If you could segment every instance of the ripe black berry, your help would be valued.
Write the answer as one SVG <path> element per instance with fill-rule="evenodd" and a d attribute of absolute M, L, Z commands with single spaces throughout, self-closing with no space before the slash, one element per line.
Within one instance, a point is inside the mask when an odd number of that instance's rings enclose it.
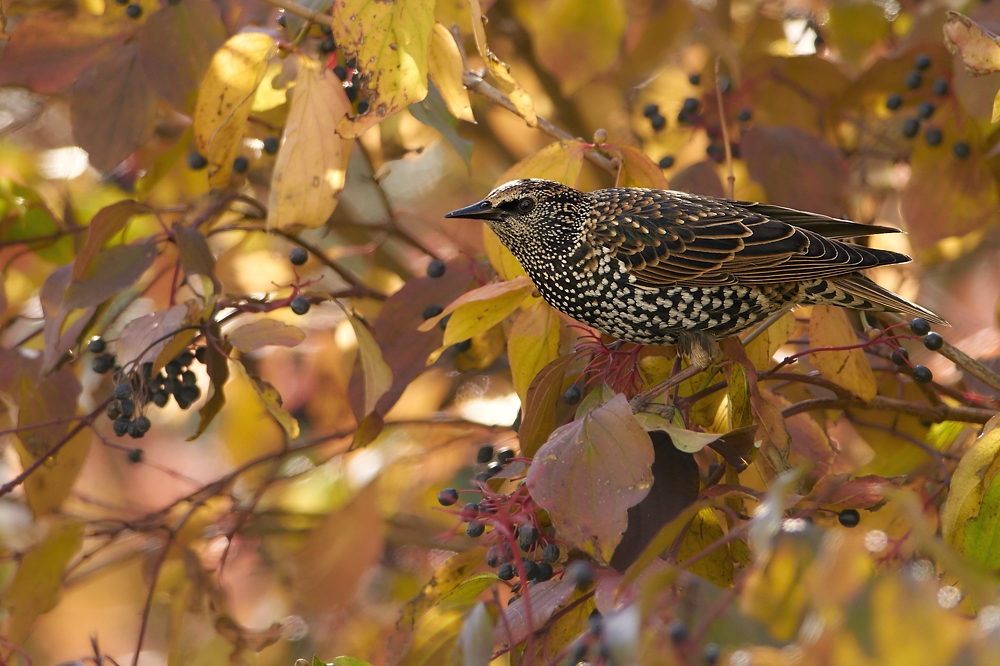
<path fill-rule="evenodd" d="M 233 165 L 233 171 L 237 173 L 244 173 L 248 170 L 249 162 L 244 156 L 239 156 L 235 158 Z"/>
<path fill-rule="evenodd" d="M 485 526 L 482 522 L 474 521 L 469 523 L 466 529 L 466 535 L 470 537 L 475 538 L 481 536 L 485 531 Z"/>
<path fill-rule="evenodd" d="M 484 445 L 478 450 L 477 455 L 477 463 L 484 464 L 489 462 L 493 459 L 494 453 L 494 448 L 490 445 Z"/>
<path fill-rule="evenodd" d="M 103 354 L 98 356 L 97 356 L 92 360 L 91 367 L 93 371 L 99 374 L 104 374 L 111 370 L 114 364 L 114 357 L 109 354 Z"/>
<path fill-rule="evenodd" d="M 278 17 L 276 21 L 279 26 L 283 28 L 287 27 L 287 18 L 288 17 L 283 14 L 282 15 Z"/>
<path fill-rule="evenodd" d="M 706 149 L 707 156 L 720 163 L 725 157 L 725 148 L 720 144 L 712 142 Z"/>
<path fill-rule="evenodd" d="M 345 93 L 349 100 L 352 103 L 357 99 L 358 95 L 358 90 L 357 86 L 352 83 L 352 84 L 344 88 Z"/>
<path fill-rule="evenodd" d="M 920 119 L 926 119 L 930 118 L 933 114 L 935 110 L 935 106 L 930 102 L 925 100 L 918 105 L 917 114 Z"/>
<path fill-rule="evenodd" d="M 106 412 L 109 419 L 114 420 L 118 418 L 121 414 L 120 408 L 116 402 L 113 402 L 108 405 Z"/>
<path fill-rule="evenodd" d="M 272 136 L 270 137 L 266 137 L 263 142 L 263 149 L 265 153 L 272 155 L 276 154 L 278 152 L 280 144 L 278 138 Z"/>
<path fill-rule="evenodd" d="M 127 458 L 129 462 L 134 463 L 138 463 L 142 461 L 143 457 L 143 449 L 139 448 L 135 448 L 130 450 L 127 454 Z"/>
<path fill-rule="evenodd" d="M 512 580 L 515 576 L 513 564 L 509 562 L 505 562 L 498 567 L 497 575 L 500 580 L 507 581 Z"/>
<path fill-rule="evenodd" d="M 580 641 L 575 644 L 572 651 L 570 659 L 567 663 L 574 665 L 585 661 L 591 645 L 584 641 Z"/>
<path fill-rule="evenodd" d="M 426 272 L 429 277 L 438 278 L 444 275 L 446 270 L 446 265 L 441 259 L 434 259 L 427 266 Z"/>
<path fill-rule="evenodd" d="M 907 75 L 905 80 L 905 84 L 908 89 L 915 89 L 919 87 L 922 83 L 923 78 L 921 73 L 917 71 L 912 71 Z"/>
<path fill-rule="evenodd" d="M 921 383 L 930 383 L 933 378 L 932 372 L 924 366 L 918 365 L 913 368 L 913 377 L 916 382 Z"/>
<path fill-rule="evenodd" d="M 525 580 L 529 581 L 535 579 L 538 572 L 538 568 L 537 564 L 533 561 L 529 560 L 525 560 L 523 563 Z"/>
<path fill-rule="evenodd" d="M 141 6 L 137 4 L 133 3 L 126 7 L 126 15 L 133 19 L 137 19 L 142 16 L 143 11 Z"/>
<path fill-rule="evenodd" d="M 122 400 L 130 397 L 132 393 L 132 389 L 130 383 L 123 382 L 116 385 L 113 390 L 114 399 Z"/>
<path fill-rule="evenodd" d="M 182 375 L 182 385 L 186 387 L 190 387 L 195 386 L 197 382 L 197 378 L 195 374 L 190 370 L 186 370 Z"/>
<path fill-rule="evenodd" d="M 546 545 L 542 551 L 542 557 L 545 562 L 554 562 L 558 561 L 560 554 L 560 549 L 556 544 L 552 543 Z"/>
<path fill-rule="evenodd" d="M 463 353 L 468 351 L 471 347 L 472 343 L 471 339 L 467 339 L 454 345 L 455 350 L 459 353 Z"/>
<path fill-rule="evenodd" d="M 474 503 L 467 503 L 461 508 L 460 519 L 463 521 L 471 521 L 477 518 L 480 512 L 480 508 L 478 504 Z"/>
<path fill-rule="evenodd" d="M 443 506 L 453 506 L 458 500 L 459 496 L 458 491 L 454 488 L 447 488 L 440 491 L 437 498 L 439 503 Z"/>
<path fill-rule="evenodd" d="M 347 74 L 346 70 L 343 66 L 339 66 L 334 67 L 333 71 L 336 76 L 342 81 L 347 80 Z"/>
<path fill-rule="evenodd" d="M 718 662 L 720 655 L 720 649 L 718 645 L 714 643 L 708 643 L 705 647 L 703 654 L 704 661 L 707 666 L 715 666 Z"/>
<path fill-rule="evenodd" d="M 838 513 L 838 519 L 841 525 L 851 528 L 856 527 L 860 522 L 860 513 L 855 509 L 845 509 Z"/>
<path fill-rule="evenodd" d="M 534 545 L 538 538 L 539 534 L 537 528 L 532 525 L 522 525 L 518 531 L 518 544 L 522 550 L 527 551 Z"/>
<path fill-rule="evenodd" d="M 943 136 L 941 130 L 937 128 L 930 128 L 925 133 L 924 137 L 926 145 L 933 147 L 937 146 L 943 141 Z"/>
<path fill-rule="evenodd" d="M 748 122 L 752 117 L 752 111 L 748 108 L 744 108 L 739 112 L 738 117 L 739 122 Z"/>
<path fill-rule="evenodd" d="M 971 151 L 969 144 L 963 141 L 958 141 L 953 144 L 953 152 L 956 157 L 960 159 L 966 159 L 969 155 Z"/>
<path fill-rule="evenodd" d="M 886 108 L 890 110 L 897 110 L 902 106 L 903 100 L 902 96 L 896 93 L 893 93 L 887 97 L 885 104 Z"/>
<path fill-rule="evenodd" d="M 197 152 L 194 151 L 188 154 L 188 166 L 193 170 L 199 170 L 205 168 L 208 163 L 206 158 Z"/>
<path fill-rule="evenodd" d="M 329 26 L 324 25 L 319 27 L 322 34 L 327 35 L 332 35 L 332 28 Z"/>
<path fill-rule="evenodd" d="M 548 563 L 542 562 L 536 564 L 537 571 L 535 576 L 535 580 L 542 582 L 552 579 L 553 573 L 553 567 Z"/>
<path fill-rule="evenodd" d="M 113 428 L 116 436 L 121 437 L 125 435 L 128 432 L 130 421 L 126 416 L 120 416 L 113 422 Z"/>
<path fill-rule="evenodd" d="M 124 399 L 119 401 L 119 408 L 123 416 L 130 419 L 133 415 L 135 411 L 135 405 L 132 399 Z"/>
<path fill-rule="evenodd" d="M 195 357 L 199 362 L 203 364 L 206 362 L 207 352 L 207 347 L 203 346 L 198 347 L 195 353 Z"/>
<path fill-rule="evenodd" d="M 916 136 L 919 130 L 919 120 L 916 118 L 907 118 L 903 123 L 902 130 L 903 136 L 907 138 L 912 138 Z"/>
<path fill-rule="evenodd" d="M 700 106 L 700 102 L 697 98 L 689 97 L 683 101 L 682 106 L 682 112 L 685 111 L 689 113 L 696 113 Z"/>
<path fill-rule="evenodd" d="M 928 350 L 935 351 L 939 350 L 943 345 L 943 339 L 937 332 L 930 332 L 924 336 L 923 343 Z"/>
<path fill-rule="evenodd" d="M 499 562 L 499 552 L 495 546 L 489 549 L 486 558 L 486 564 L 491 568 L 496 568 Z"/>
<path fill-rule="evenodd" d="M 508 448 L 503 450 L 499 451 L 496 455 L 497 462 L 501 465 L 507 465 L 514 456 L 514 452 Z"/>
<path fill-rule="evenodd" d="M 659 115 L 659 108 L 657 104 L 653 103 L 649 103 L 644 107 L 642 112 L 644 117 L 650 118 L 655 115 Z"/>
<path fill-rule="evenodd" d="M 942 78 L 937 78 L 934 82 L 932 86 L 933 93 L 939 96 L 944 96 L 948 93 L 949 85 L 947 80 Z"/>
<path fill-rule="evenodd" d="M 904 348 L 900 348 L 892 352 L 891 359 L 893 363 L 900 366 L 905 365 L 908 358 L 908 352 Z"/>
<path fill-rule="evenodd" d="M 334 51 L 336 48 L 336 44 L 332 36 L 327 36 L 329 37 L 324 38 L 320 44 L 320 51 L 325 54 Z"/>
<path fill-rule="evenodd" d="M 700 85 L 701 81 L 701 77 L 698 73 L 689 75 L 689 81 L 691 85 L 696 86 Z"/>
<path fill-rule="evenodd" d="M 309 255 L 308 251 L 300 247 L 296 247 L 289 254 L 289 260 L 293 265 L 298 266 L 304 265 L 308 261 Z"/>
<path fill-rule="evenodd" d="M 438 327 L 442 330 L 446 330 L 448 322 L 451 317 L 451 313 L 443 317 L 439 320 Z"/>
<path fill-rule="evenodd" d="M 566 389 L 563 396 L 563 400 L 569 405 L 574 405 L 578 403 L 582 396 L 582 391 L 577 385 L 573 384 Z"/>
<path fill-rule="evenodd" d="M 658 165 L 662 169 L 667 169 L 671 168 L 674 164 L 675 160 L 674 156 L 668 155 L 660 159 Z"/>
<path fill-rule="evenodd" d="M 666 119 L 661 115 L 657 113 L 650 117 L 650 123 L 653 130 L 658 132 L 664 128 L 666 124 Z"/>
<path fill-rule="evenodd" d="M 431 304 L 425 308 L 422 314 L 423 319 L 426 320 L 430 319 L 439 315 L 443 312 L 443 308 L 439 305 L 435 304 Z"/>
<path fill-rule="evenodd" d="M 916 69 L 921 71 L 925 70 L 929 68 L 931 64 L 931 60 L 926 54 L 920 54 L 915 57 L 914 64 Z"/>
<path fill-rule="evenodd" d="M 669 635 L 672 642 L 679 643 L 684 642 L 688 637 L 688 632 L 687 628 L 683 622 L 679 620 L 674 620 L 669 627 Z"/>
<path fill-rule="evenodd" d="M 95 337 L 89 341 L 87 345 L 88 351 L 96 354 L 100 354 L 104 352 L 106 348 L 106 343 L 103 339 L 99 337 Z"/>
<path fill-rule="evenodd" d="M 160 390 L 153 393 L 151 397 L 152 401 L 156 406 L 161 408 L 166 406 L 169 399 L 169 395 L 164 391 Z"/>
<path fill-rule="evenodd" d="M 595 609 L 588 617 L 587 622 L 587 632 L 595 636 L 600 634 L 602 630 L 603 620 L 603 615 Z"/>
<path fill-rule="evenodd" d="M 363 100 L 358 102 L 357 109 L 358 114 L 361 115 L 365 114 L 370 108 L 370 104 L 367 100 Z"/>
<path fill-rule="evenodd" d="M 292 312 L 298 315 L 304 315 L 310 310 L 311 305 L 308 299 L 302 296 L 298 296 L 291 301 L 290 306 Z"/>
<path fill-rule="evenodd" d="M 357 70 L 357 58 L 351 58 L 346 61 L 346 65 L 347 69 L 352 70 Z"/>
<path fill-rule="evenodd" d="M 928 321 L 921 317 L 917 317 L 910 321 L 910 330 L 916 335 L 926 335 L 930 330 L 930 325 Z"/>
<path fill-rule="evenodd" d="M 570 579 L 575 583 L 577 587 L 589 587 L 595 581 L 594 573 L 591 567 L 587 562 L 580 560 L 576 560 L 568 566 L 566 572 Z"/>
<path fill-rule="evenodd" d="M 132 422 L 132 426 L 130 426 L 130 435 L 132 427 L 133 428 L 144 435 L 151 427 L 151 423 L 148 417 L 141 415 Z"/>

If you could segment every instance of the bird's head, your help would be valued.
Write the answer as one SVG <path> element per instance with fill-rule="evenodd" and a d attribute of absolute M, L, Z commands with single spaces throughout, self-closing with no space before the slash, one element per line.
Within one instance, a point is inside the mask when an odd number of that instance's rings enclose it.
<path fill-rule="evenodd" d="M 483 220 L 510 250 L 521 259 L 519 250 L 526 249 L 532 251 L 560 251 L 567 248 L 579 239 L 583 224 L 590 211 L 590 204 L 585 193 L 557 182 L 538 179 L 523 179 L 509 182 L 498 187 L 478 203 L 447 213 L 445 217 Z"/>

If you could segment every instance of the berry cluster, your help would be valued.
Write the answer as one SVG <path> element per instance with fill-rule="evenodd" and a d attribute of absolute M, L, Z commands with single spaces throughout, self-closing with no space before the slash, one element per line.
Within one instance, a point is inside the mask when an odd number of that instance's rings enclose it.
<path fill-rule="evenodd" d="M 902 126 L 902 135 L 907 138 L 915 138 L 920 131 L 922 122 L 930 119 L 936 111 L 935 103 L 929 99 L 923 99 L 918 104 L 915 116 L 904 119 Z M 920 53 L 915 57 L 913 70 L 905 77 L 904 84 L 908 91 L 918 91 L 923 85 L 926 71 L 930 68 L 932 63 L 929 57 Z M 924 141 L 928 146 L 935 147 L 941 144 L 944 138 L 942 130 L 937 127 L 928 127 L 924 133 Z M 949 92 L 950 87 L 947 78 L 936 78 L 931 85 L 932 94 L 939 98 L 945 97 Z M 971 154 L 971 148 L 967 142 L 959 140 L 952 143 L 952 152 L 958 159 L 965 159 Z M 887 109 L 891 111 L 899 110 L 906 101 L 903 94 L 893 93 L 887 97 L 885 104 Z M 912 94 L 906 93 L 912 99 Z"/>
<path fill-rule="evenodd" d="M 208 160 L 197 151 L 192 151 L 188 156 L 188 167 L 193 170 L 200 170 L 208 167 Z M 235 158 L 232 167 L 233 172 L 242 174 L 248 172 L 251 163 L 247 157 L 240 155 Z M 278 138 L 270 135 L 263 140 L 263 148 L 264 152 L 270 155 L 276 154 L 280 146 L 280 142 Z"/>
<path fill-rule="evenodd" d="M 914 381 L 921 383 L 930 383 L 933 379 L 933 373 L 924 365 L 912 365 L 909 360 L 909 355 L 906 349 L 893 342 L 894 347 L 890 357 L 891 361 L 897 366 L 910 366 Z M 929 351 L 938 351 L 943 347 L 944 343 L 943 339 L 938 333 L 930 331 L 930 324 L 925 318 L 917 317 L 910 322 L 909 327 L 912 333 L 917 336 L 922 336 L 922 342 Z"/>

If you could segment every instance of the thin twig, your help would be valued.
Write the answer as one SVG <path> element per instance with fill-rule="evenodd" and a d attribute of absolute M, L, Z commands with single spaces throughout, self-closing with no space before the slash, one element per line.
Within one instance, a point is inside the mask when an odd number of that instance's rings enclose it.
<path fill-rule="evenodd" d="M 905 401 L 876 395 L 868 404 L 859 398 L 822 398 L 806 400 L 789 406 L 782 410 L 782 415 L 786 418 L 804 412 L 823 409 L 844 409 L 851 407 L 881 411 L 890 411 L 907 414 L 934 422 L 953 421 L 984 424 L 997 413 L 993 410 L 959 406 L 940 405 L 932 406 L 923 406 Z"/>
<path fill-rule="evenodd" d="M 735 181 L 732 152 L 731 147 L 727 120 L 724 107 L 722 93 L 720 75 L 720 71 L 721 55 L 715 60 L 715 87 L 717 98 L 721 130 L 722 130 L 726 160 L 728 173 L 727 177 L 728 187 L 728 199 L 734 199 L 734 187 Z"/>

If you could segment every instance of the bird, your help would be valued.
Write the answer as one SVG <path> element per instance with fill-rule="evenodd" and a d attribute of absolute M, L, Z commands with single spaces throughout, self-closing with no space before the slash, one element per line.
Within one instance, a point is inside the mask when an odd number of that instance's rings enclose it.
<path fill-rule="evenodd" d="M 539 179 L 519 179 L 500 185 L 479 202 L 448 213 L 444 217 L 483 220 L 518 261 L 544 301 L 567 316 L 619 340 L 646 345 L 682 345 L 693 336 L 710 344 L 738 334 L 775 314 L 799 305 L 833 305 L 859 310 L 903 313 L 948 326 L 942 317 L 887 290 L 862 274 L 863 269 L 910 262 L 906 254 L 849 243 L 842 239 L 900 232 L 893 227 L 868 225 L 765 203 L 730 200 L 669 190 L 617 187 L 585 192 L 554 181 Z"/>

